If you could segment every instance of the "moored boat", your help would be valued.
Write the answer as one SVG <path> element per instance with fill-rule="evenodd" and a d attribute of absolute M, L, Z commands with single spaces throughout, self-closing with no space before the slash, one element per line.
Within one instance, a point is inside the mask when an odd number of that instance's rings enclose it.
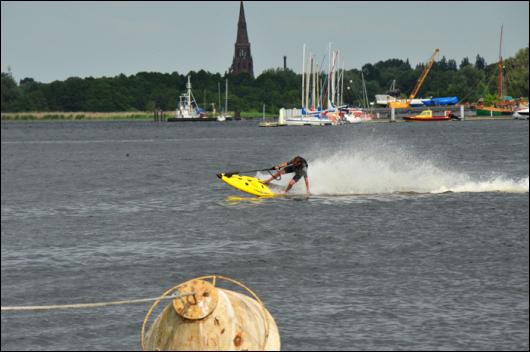
<path fill-rule="evenodd" d="M 500 41 L 499 50 L 499 59 L 497 65 L 498 69 L 497 84 L 497 97 L 496 101 L 492 102 L 490 106 L 484 106 L 484 102 L 481 101 L 476 108 L 476 116 L 493 116 L 512 115 L 516 107 L 515 102 L 511 96 L 505 96 L 503 89 L 504 73 L 503 74 L 504 67 L 502 55 L 502 46 L 503 26 L 501 25 Z"/>
<path fill-rule="evenodd" d="M 402 109 L 409 108 L 410 106 L 410 101 L 406 100 L 395 100 L 397 101 L 389 102 L 387 107 L 397 109 Z"/>
<path fill-rule="evenodd" d="M 476 115 L 479 116 L 497 116 L 510 115 L 514 113 L 513 109 L 509 108 L 490 106 L 483 106 L 481 107 L 477 107 L 476 110 Z"/>
<path fill-rule="evenodd" d="M 191 90 L 191 85 L 190 78 L 188 75 L 188 81 L 186 85 L 187 91 L 179 97 L 179 102 L 176 111 L 175 117 L 166 119 L 169 122 L 192 121 L 216 121 L 216 118 L 209 118 L 207 113 L 202 109 L 198 105 L 195 100 Z"/>
<path fill-rule="evenodd" d="M 514 119 L 521 120 L 529 120 L 529 109 L 527 106 L 526 108 L 522 108 L 515 111 L 512 116 L 513 116 Z"/>
<path fill-rule="evenodd" d="M 344 120 L 349 123 L 359 123 L 372 120 L 374 116 L 368 112 L 363 110 L 359 108 L 348 108 L 343 111 L 342 111 Z"/>
<path fill-rule="evenodd" d="M 298 126 L 326 126 L 333 125 L 333 121 L 325 113 L 319 114 L 304 114 L 303 110 L 297 109 L 285 109 L 280 109 L 279 117 L 278 121 L 279 125 Z"/>
<path fill-rule="evenodd" d="M 433 114 L 432 110 L 424 110 L 421 114 L 417 115 L 403 117 L 404 120 L 409 121 L 448 121 L 452 119 L 458 119 L 450 110 L 446 111 L 445 110 L 443 115 L 433 115 Z"/>

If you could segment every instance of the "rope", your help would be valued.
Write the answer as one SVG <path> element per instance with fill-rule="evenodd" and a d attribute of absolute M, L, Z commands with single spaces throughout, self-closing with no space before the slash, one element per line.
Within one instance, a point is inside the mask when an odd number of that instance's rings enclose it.
<path fill-rule="evenodd" d="M 278 177 L 274 177 L 274 172 L 270 170 L 266 170 L 273 178 L 273 179 L 277 181 L 281 180 L 281 173 Z"/>
<path fill-rule="evenodd" d="M 106 302 L 90 303 L 71 304 L 57 305 L 35 306 L 2 306 L 0 311 L 31 311 L 50 310 L 65 309 L 88 308 L 94 308 L 110 306 L 119 305 L 142 303 L 160 300 L 164 300 L 180 298 L 187 296 L 193 295 L 195 293 L 189 293 L 185 294 L 175 294 L 170 296 L 162 297 L 148 298 Z"/>

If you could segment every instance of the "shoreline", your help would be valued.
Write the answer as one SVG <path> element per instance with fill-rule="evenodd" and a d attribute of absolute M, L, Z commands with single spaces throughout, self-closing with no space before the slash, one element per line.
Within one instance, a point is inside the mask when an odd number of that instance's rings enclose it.
<path fill-rule="evenodd" d="M 7 112 L 1 112 L 1 121 L 154 121 L 155 117 L 153 112 L 19 112 L 15 113 Z M 253 110 L 248 112 L 241 112 L 241 119 L 249 120 L 260 119 L 263 117 Z M 169 117 L 174 117 L 174 111 L 164 111 L 164 116 Z M 266 114 L 265 118 L 277 118 L 277 116 Z"/>
<path fill-rule="evenodd" d="M 109 112 L 107 113 L 97 112 L 25 112 L 23 113 L 1 113 L 1 121 L 91 121 L 151 121 L 155 122 L 153 113 L 139 112 Z M 503 120 L 513 120 L 513 115 L 497 116 L 477 116 L 471 113 L 469 116 L 465 116 L 464 121 L 480 121 Z M 264 116 L 258 116 L 253 112 L 241 112 L 241 120 L 261 120 Z M 391 121 L 388 117 L 375 119 L 365 122 L 373 123 L 390 122 L 408 122 L 397 116 L 395 121 Z M 265 119 L 272 119 L 277 121 L 278 117 L 271 115 L 266 115 Z M 171 116 L 171 112 L 166 112 L 166 116 Z"/>

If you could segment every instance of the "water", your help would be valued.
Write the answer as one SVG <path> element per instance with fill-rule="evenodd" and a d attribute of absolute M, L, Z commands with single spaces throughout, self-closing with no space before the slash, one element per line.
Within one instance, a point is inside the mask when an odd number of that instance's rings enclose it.
<path fill-rule="evenodd" d="M 257 293 L 278 323 L 283 350 L 528 350 L 529 346 L 529 197 L 529 129 L 527 121 L 499 121 L 428 123 L 376 123 L 335 128 L 258 128 L 256 122 L 158 124 L 146 122 L 1 122 L 1 294 L 3 306 L 93 302 L 157 296 L 177 284 L 198 276 L 217 273 L 243 282 Z M 1 313 L 1 350 L 138 350 L 140 326 L 150 304 L 142 304 L 98 309 L 38 312 Z M 231 202 L 227 197 L 244 195 L 216 179 L 216 172 L 266 168 L 299 154 L 308 159 L 312 197 Z M 292 192 L 304 194 L 303 180 Z"/>

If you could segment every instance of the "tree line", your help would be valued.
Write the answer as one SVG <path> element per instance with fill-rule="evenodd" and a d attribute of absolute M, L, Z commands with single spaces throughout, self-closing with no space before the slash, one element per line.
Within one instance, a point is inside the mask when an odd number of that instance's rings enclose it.
<path fill-rule="evenodd" d="M 277 68 L 266 70 L 255 78 L 247 74 L 236 75 L 213 73 L 202 70 L 186 74 L 172 73 L 142 72 L 128 76 L 121 74 L 115 77 L 89 78 L 71 77 L 63 81 L 40 83 L 31 78 L 24 78 L 17 83 L 10 72 L 1 72 L 1 112 L 42 111 L 95 112 L 172 110 L 176 108 L 178 97 L 185 89 L 188 75 L 190 75 L 195 99 L 200 106 L 211 111 L 213 102 L 219 111 L 219 88 L 220 86 L 221 108 L 224 104 L 224 81 L 229 80 L 229 111 L 261 111 L 262 105 L 266 105 L 268 111 L 275 111 L 282 107 L 300 107 L 301 95 L 301 75 L 289 69 L 285 70 Z M 443 57 L 435 62 L 417 97 L 429 97 L 458 96 L 462 102 L 474 102 L 481 98 L 494 99 L 497 89 L 497 63 L 487 64 L 482 56 L 477 55 L 473 63 L 467 56 L 459 64 L 454 60 Z M 368 95 L 373 100 L 374 94 L 385 94 L 394 79 L 403 98 L 409 94 L 424 68 L 424 63 L 412 68 L 408 60 L 390 59 L 372 64 L 365 64 L 361 70 L 351 69 L 344 72 L 344 102 L 355 106 L 362 106 L 362 70 Z M 505 82 L 504 93 L 514 97 L 528 97 L 529 88 L 528 51 L 527 47 L 518 51 L 515 56 L 504 61 Z"/>

